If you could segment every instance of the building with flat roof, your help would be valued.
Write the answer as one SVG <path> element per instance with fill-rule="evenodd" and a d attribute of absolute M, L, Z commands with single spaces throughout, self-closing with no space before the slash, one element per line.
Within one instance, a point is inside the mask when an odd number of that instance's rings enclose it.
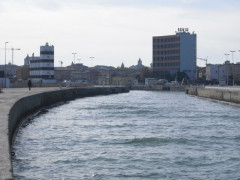
<path fill-rule="evenodd" d="M 29 62 L 29 67 L 30 65 L 29 72 L 29 77 L 33 82 L 37 82 L 50 83 L 55 82 L 54 77 L 54 46 L 49 46 L 49 45 L 47 42 L 45 46 L 40 46 L 40 57 L 35 57 L 33 53 L 32 57 L 27 56 L 27 58 L 25 58 L 26 64 Z"/>
<path fill-rule="evenodd" d="M 171 75 L 175 75 L 179 72 L 185 72 L 190 80 L 196 80 L 196 53 L 197 53 L 196 49 L 196 45 L 197 37 L 195 33 L 189 33 L 187 28 L 179 28 L 175 35 L 159 36 L 154 36 L 153 39 L 153 48 L 152 54 L 153 60 L 153 72 L 154 76 L 169 74 Z"/>

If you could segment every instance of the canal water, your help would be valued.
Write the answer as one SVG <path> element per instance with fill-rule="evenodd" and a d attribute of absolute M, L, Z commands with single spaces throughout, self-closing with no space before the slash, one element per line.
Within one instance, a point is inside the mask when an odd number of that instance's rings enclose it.
<path fill-rule="evenodd" d="M 236 179 L 240 177 L 240 113 L 239 108 L 193 97 L 177 92 L 161 92 L 131 91 L 130 93 L 105 96 L 89 97 L 75 100 L 60 106 L 43 110 L 37 115 L 26 120 L 17 135 L 12 150 L 16 154 L 12 160 L 15 179 L 142 179 Z"/>

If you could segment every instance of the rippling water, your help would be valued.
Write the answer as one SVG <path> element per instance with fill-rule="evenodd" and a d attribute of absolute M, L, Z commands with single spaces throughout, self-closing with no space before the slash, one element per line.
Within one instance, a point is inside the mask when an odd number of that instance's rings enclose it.
<path fill-rule="evenodd" d="M 131 91 L 131 93 L 106 96 L 91 97 L 78 99 L 57 107 L 46 109 L 37 116 L 27 120 L 20 129 L 14 143 L 13 150 L 16 154 L 12 161 L 15 179 L 141 179 L 236 179 L 240 177 L 240 113 L 239 108 L 188 96 L 183 93 L 162 92 Z"/>

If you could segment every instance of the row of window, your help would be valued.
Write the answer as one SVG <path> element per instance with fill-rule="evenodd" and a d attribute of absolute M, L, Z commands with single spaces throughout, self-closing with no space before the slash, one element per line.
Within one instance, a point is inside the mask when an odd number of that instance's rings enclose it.
<path fill-rule="evenodd" d="M 166 57 L 153 57 L 153 61 L 157 61 L 170 60 L 180 60 L 180 56 L 168 56 Z"/>
<path fill-rule="evenodd" d="M 178 62 L 174 62 L 170 63 L 153 63 L 153 67 L 172 67 L 175 66 L 173 67 L 180 66 L 180 63 Z"/>
<path fill-rule="evenodd" d="M 164 38 L 156 39 L 158 38 L 153 38 L 153 43 L 157 43 L 166 42 L 171 42 L 180 41 L 180 37 L 172 37 L 170 38 Z"/>
<path fill-rule="evenodd" d="M 49 63 L 41 62 L 39 63 L 30 63 L 30 68 L 41 67 L 54 67 L 54 63 L 50 63 L 49 61 Z"/>
<path fill-rule="evenodd" d="M 153 51 L 153 55 L 159 55 L 172 54 L 179 54 L 180 52 L 180 50 L 169 50 L 165 51 Z"/>
<path fill-rule="evenodd" d="M 53 55 L 54 53 L 54 51 L 40 51 L 40 54 Z"/>
<path fill-rule="evenodd" d="M 179 48 L 180 46 L 180 44 L 178 43 L 176 44 L 171 44 L 157 45 L 153 45 L 153 49 L 159 49 L 162 48 L 160 49 L 167 48 Z"/>
<path fill-rule="evenodd" d="M 30 71 L 30 75 L 32 76 L 33 75 L 54 75 L 54 71 Z"/>

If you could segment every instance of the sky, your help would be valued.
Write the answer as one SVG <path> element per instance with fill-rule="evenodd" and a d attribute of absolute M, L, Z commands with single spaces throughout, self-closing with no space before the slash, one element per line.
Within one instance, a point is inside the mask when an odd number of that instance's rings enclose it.
<path fill-rule="evenodd" d="M 233 57 L 233 62 L 240 62 L 240 25 L 239 21 L 240 13 L 239 9 L 240 5 L 240 0 L 134 0 L 0 0 L 0 64 L 5 64 L 5 42 L 10 42 L 6 44 L 7 49 L 15 48 L 19 48 L 22 50 L 14 50 L 14 64 L 23 65 L 25 56 L 33 54 L 38 57 L 40 53 L 40 46 L 45 45 L 47 42 L 55 47 L 55 66 L 60 66 L 60 61 L 62 61 L 64 66 L 69 66 L 74 59 L 73 53 L 77 53 L 75 59 L 75 63 L 82 63 L 87 66 L 104 65 L 119 67 L 123 62 L 126 67 L 137 64 L 138 59 L 141 58 L 144 65 L 149 66 L 152 61 L 152 36 L 174 35 L 178 28 L 189 28 L 190 33 L 194 31 L 197 35 L 197 57 L 202 58 L 208 58 L 208 63 L 217 64 L 222 64 L 228 57 L 224 55 L 229 53 L 228 59 L 232 61 L 232 55 L 229 50 L 235 50 Z M 7 63 L 12 61 L 12 50 L 7 50 L 6 59 Z M 204 66 L 205 62 L 201 60 L 197 60 L 197 65 Z"/>

